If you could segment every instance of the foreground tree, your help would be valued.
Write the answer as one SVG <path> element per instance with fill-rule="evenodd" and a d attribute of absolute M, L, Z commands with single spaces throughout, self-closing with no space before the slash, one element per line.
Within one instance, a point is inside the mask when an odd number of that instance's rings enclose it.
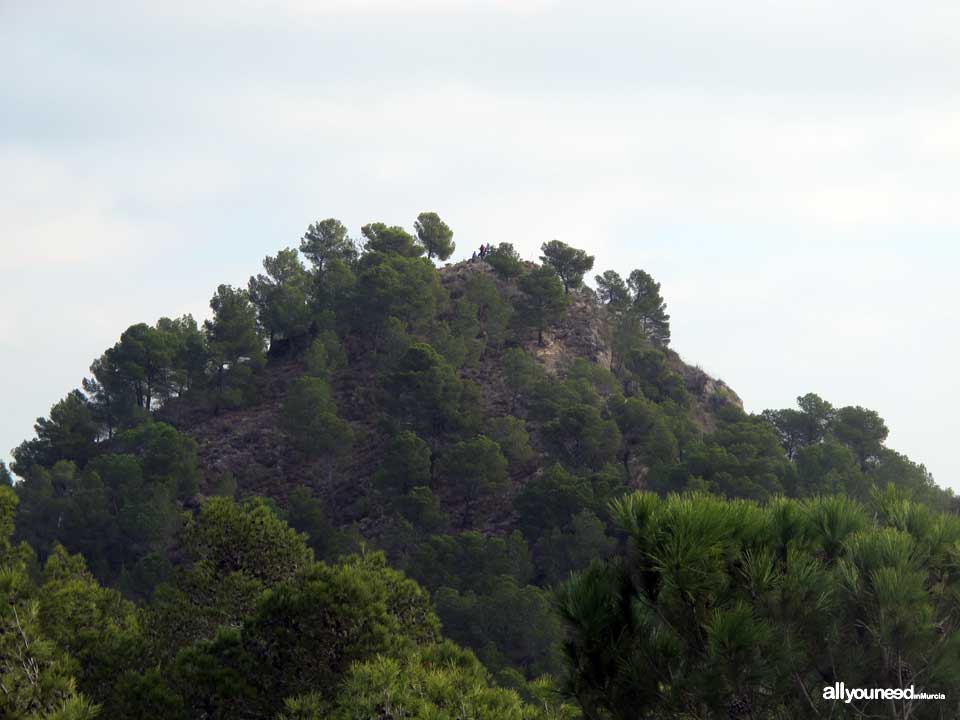
<path fill-rule="evenodd" d="M 99 715 L 99 707 L 77 691 L 77 683 L 74 673 L 78 666 L 77 662 L 57 640 L 71 640 L 75 647 L 89 647 L 84 638 L 73 634 L 95 631 L 96 618 L 84 616 L 84 610 L 73 605 L 82 598 L 72 588 L 59 586 L 53 591 L 56 597 L 49 598 L 32 581 L 28 566 L 33 554 L 27 546 L 15 547 L 11 542 L 17 498 L 11 487 L 0 487 L 0 709 L 4 718 L 15 720 L 92 720 Z"/>
<path fill-rule="evenodd" d="M 875 523 L 862 507 L 842 496 L 801 501 L 778 499 L 763 507 L 744 501 L 728 502 L 709 495 L 674 495 L 665 499 L 641 492 L 613 504 L 614 515 L 631 540 L 628 553 L 577 575 L 560 591 L 558 604 L 570 632 L 565 647 L 571 692 L 579 699 L 585 718 L 625 720 L 638 717 L 826 717 L 851 710 L 851 717 L 938 718 L 957 714 L 960 675 L 957 592 L 960 576 L 951 565 L 949 548 L 960 535 L 960 519 L 937 516 L 892 491 L 874 496 Z M 901 688 L 914 684 L 919 691 L 946 693 L 946 702 L 877 699 L 856 701 L 851 708 L 824 698 L 821 688 L 842 681 L 850 688 Z"/>
<path fill-rule="evenodd" d="M 535 708 L 525 706 L 515 692 L 493 686 L 488 672 L 472 653 L 462 650 L 449 641 L 397 659 L 380 657 L 367 661 L 352 668 L 337 699 L 335 711 L 329 716 L 334 720 L 365 720 L 381 716 L 384 708 L 397 708 L 410 718 L 470 718 L 474 720 L 516 720 L 541 717 Z"/>

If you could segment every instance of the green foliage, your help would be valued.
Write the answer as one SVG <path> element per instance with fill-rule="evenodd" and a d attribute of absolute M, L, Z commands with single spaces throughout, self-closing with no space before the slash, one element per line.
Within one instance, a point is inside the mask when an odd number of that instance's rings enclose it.
<path fill-rule="evenodd" d="M 50 467 L 57 462 L 66 460 L 82 465 L 88 460 L 92 453 L 92 446 L 98 434 L 98 428 L 89 404 L 83 394 L 75 390 L 52 407 L 49 418 L 38 418 L 35 425 L 36 439 L 24 442 L 13 451 L 14 458 L 13 471 L 24 478 L 34 472 L 36 466 Z"/>
<path fill-rule="evenodd" d="M 300 252 L 309 259 L 312 265 L 312 284 L 311 299 L 314 310 L 333 306 L 355 283 L 353 268 L 358 256 L 356 244 L 348 236 L 346 227 L 338 220 L 330 218 L 310 224 L 301 240 L 300 245 Z"/>
<path fill-rule="evenodd" d="M 924 466 L 914 462 L 905 456 L 888 448 L 883 448 L 874 464 L 869 468 L 868 476 L 875 487 L 884 488 L 888 485 L 892 485 L 905 491 L 912 499 L 923 502 L 936 509 L 946 509 L 950 507 L 953 496 L 951 492 L 937 487 L 931 475 Z"/>
<path fill-rule="evenodd" d="M 545 379 L 546 374 L 542 367 L 532 355 L 519 348 L 510 348 L 502 356 L 502 364 L 505 383 L 512 392 L 510 402 L 511 406 L 510 411 L 515 412 L 519 401 L 526 396 L 540 383 Z"/>
<path fill-rule="evenodd" d="M 567 579 L 571 572 L 584 569 L 594 561 L 608 558 L 614 550 L 617 541 L 607 535 L 605 524 L 591 510 L 583 510 L 572 516 L 566 529 L 555 527 L 542 535 L 536 544 L 533 551 L 540 581 L 546 585 L 553 585 Z"/>
<path fill-rule="evenodd" d="M 336 333 L 330 330 L 324 330 L 319 333 L 307 350 L 304 359 L 308 374 L 317 377 L 327 378 L 346 367 L 348 360 L 346 353 Z"/>
<path fill-rule="evenodd" d="M 211 498 L 205 501 L 196 517 L 188 517 L 181 534 L 180 545 L 192 565 L 209 567 L 219 574 L 242 573 L 270 586 L 289 579 L 313 559 L 303 536 L 287 526 L 263 500 L 255 500 L 239 505 L 227 498 Z"/>
<path fill-rule="evenodd" d="M 316 693 L 330 700 L 351 664 L 381 654 L 399 656 L 439 639 L 439 624 L 431 609 L 425 592 L 400 574 L 386 567 L 382 554 L 351 558 L 336 566 L 316 564 L 261 596 L 254 614 L 236 631 L 226 631 L 210 642 L 200 643 L 179 656 L 176 667 L 177 685 L 194 715 L 216 709 L 216 717 L 234 717 L 245 712 L 270 717 L 283 707 L 284 699 Z"/>
<path fill-rule="evenodd" d="M 375 477 L 376 486 L 382 491 L 389 494 L 400 495 L 407 493 L 417 486 L 429 486 L 431 481 L 431 455 L 429 445 L 411 431 L 401 431 L 391 441 L 385 452 L 383 462 Z"/>
<path fill-rule="evenodd" d="M 818 688 L 842 679 L 849 687 L 901 687 L 915 682 L 929 692 L 953 692 L 957 684 L 952 636 L 956 629 L 953 613 L 955 573 L 943 574 L 942 553 L 960 532 L 956 517 L 939 517 L 890 491 L 877 498 L 882 510 L 880 523 L 872 526 L 862 507 L 842 497 L 797 501 L 779 499 L 763 507 L 741 501 L 728 503 L 707 495 L 672 495 L 664 501 L 651 494 L 636 494 L 616 503 L 613 509 L 631 544 L 626 554 L 574 577 L 559 593 L 559 606 L 569 633 L 564 649 L 569 671 L 569 687 L 589 717 L 633 718 L 640 709 L 655 716 L 671 716 L 685 708 L 697 707 L 714 716 L 745 705 L 756 717 L 805 717 L 828 714 L 838 706 L 824 700 Z M 866 715 L 940 717 L 934 702 L 906 711 L 907 703 L 866 702 L 857 708 Z M 916 680 L 904 680 L 908 670 Z"/>
<path fill-rule="evenodd" d="M 464 385 L 454 371 L 432 347 L 423 343 L 415 343 L 402 356 L 395 371 L 386 378 L 385 387 L 388 394 L 387 406 L 398 419 L 408 423 L 420 434 L 432 440 L 455 427 Z"/>
<path fill-rule="evenodd" d="M 666 312 L 666 306 L 660 293 L 660 283 L 655 282 L 649 274 L 640 269 L 630 272 L 627 282 L 632 297 L 628 312 L 630 316 L 638 321 L 640 331 L 656 345 L 664 348 L 669 344 L 670 336 L 669 316 Z"/>
<path fill-rule="evenodd" d="M 88 399 L 90 411 L 95 422 L 103 428 L 108 438 L 118 430 L 140 422 L 149 410 L 156 407 L 154 399 L 166 403 L 173 399 L 181 402 L 184 397 L 202 396 L 207 381 L 206 372 L 210 357 L 206 338 L 190 315 L 176 319 L 160 318 L 155 328 L 142 323 L 129 327 L 114 346 L 106 350 L 91 366 L 92 377 L 83 380 L 82 387 Z"/>
<path fill-rule="evenodd" d="M 628 394 L 638 394 L 658 402 L 669 400 L 682 405 L 689 404 L 689 395 L 679 374 L 671 369 L 664 353 L 658 349 L 647 347 L 631 349 L 624 357 L 624 369 L 630 374 L 627 386 Z"/>
<path fill-rule="evenodd" d="M 609 270 L 595 277 L 598 295 L 601 302 L 609 306 L 611 310 L 619 312 L 624 310 L 632 300 L 628 286 L 617 272 Z"/>
<path fill-rule="evenodd" d="M 329 270 L 331 263 L 339 261 L 349 265 L 356 260 L 357 252 L 354 242 L 349 238 L 347 229 L 340 221 L 332 218 L 310 224 L 302 238 L 299 248 L 301 253 L 309 259 L 321 277 Z"/>
<path fill-rule="evenodd" d="M 284 710 L 277 716 L 277 720 L 324 720 L 327 716 L 326 709 L 328 705 L 319 693 L 309 693 L 284 700 Z"/>
<path fill-rule="evenodd" d="M 671 430 L 669 418 L 661 407 L 642 397 L 630 397 L 616 404 L 613 409 L 613 415 L 622 434 L 624 451 L 624 464 L 630 471 L 634 460 L 648 468 L 674 463 L 679 457 L 679 446 L 676 436 Z"/>
<path fill-rule="evenodd" d="M 111 362 L 127 382 L 135 396 L 138 407 L 149 412 L 154 395 L 161 400 L 168 391 L 168 373 L 172 358 L 173 349 L 166 334 L 143 323 L 130 326 L 121 336 L 120 342 L 107 352 L 113 354 Z"/>
<path fill-rule="evenodd" d="M 424 212 L 419 214 L 414 224 L 418 240 L 425 250 L 429 259 L 436 257 L 442 261 L 447 260 L 455 250 L 456 245 L 453 241 L 453 232 L 440 218 L 435 212 Z"/>
<path fill-rule="evenodd" d="M 534 541 L 545 531 L 555 527 L 563 528 L 576 513 L 586 507 L 592 507 L 594 503 L 593 489 L 587 480 L 573 474 L 559 465 L 553 465 L 537 476 L 528 481 L 516 498 L 515 505 L 518 515 L 518 525 L 528 540 Z"/>
<path fill-rule="evenodd" d="M 564 293 L 568 293 L 571 288 L 576 289 L 581 285 L 584 274 L 592 269 L 595 257 L 587 255 L 585 251 L 571 247 L 557 240 L 551 240 L 541 246 L 542 255 L 540 259 L 544 264 L 552 267 L 563 283 Z"/>
<path fill-rule="evenodd" d="M 832 439 L 821 443 L 806 446 L 796 452 L 795 461 L 796 471 L 796 479 L 792 494 L 796 495 L 843 494 L 865 501 L 869 496 L 869 480 L 861 471 L 857 457 L 846 447 Z"/>
<path fill-rule="evenodd" d="M 525 704 L 515 692 L 494 686 L 489 674 L 472 653 L 460 649 L 451 643 L 444 643 L 409 654 L 400 659 L 377 657 L 352 668 L 337 699 L 330 720 L 367 720 L 389 713 L 391 717 L 405 717 L 420 720 L 454 720 L 458 718 L 470 718 L 474 720 L 548 720 L 555 718 L 572 717 L 570 708 L 559 703 Z M 292 715 L 291 718 L 322 717 L 307 715 Z"/>
<path fill-rule="evenodd" d="M 15 720 L 38 720 L 42 718 L 59 718 L 63 720 L 93 720 L 100 708 L 78 692 L 74 673 L 78 668 L 93 674 L 102 669 L 79 663 L 56 641 L 66 639 L 76 648 L 90 652 L 83 658 L 88 663 L 100 647 L 87 630 L 96 617 L 87 617 L 84 611 L 96 611 L 104 607 L 94 600 L 87 608 L 78 607 L 76 591 L 66 586 L 66 577 L 51 578 L 46 585 L 46 594 L 34 583 L 29 571 L 30 548 L 13 549 L 9 539 L 13 532 L 13 518 L 18 499 L 11 488 L 0 487 L 0 548 L 2 552 L 0 567 L 0 682 L 3 717 Z"/>
<path fill-rule="evenodd" d="M 844 407 L 837 410 L 830 425 L 830 431 L 837 439 L 851 449 L 857 456 L 864 469 L 877 460 L 881 452 L 883 443 L 889 432 L 882 418 L 874 411 L 858 407 Z"/>
<path fill-rule="evenodd" d="M 477 305 L 466 299 L 460 298 L 453 303 L 451 315 L 443 322 L 436 323 L 429 333 L 431 343 L 452 367 L 475 366 L 483 351 L 484 343 L 482 338 Z"/>
<path fill-rule="evenodd" d="M 168 395 L 181 399 L 202 390 L 206 380 L 206 373 L 209 360 L 206 338 L 191 315 L 185 315 L 177 319 L 161 318 L 157 323 L 157 329 L 165 336 L 171 352 L 171 363 L 167 380 Z M 84 389 L 90 394 L 85 385 Z"/>
<path fill-rule="evenodd" d="M 447 296 L 439 281 L 436 270 L 428 259 L 411 255 L 385 251 L 367 253 L 361 261 L 357 282 L 353 312 L 358 329 L 368 332 L 374 340 L 374 347 L 388 318 L 395 317 L 410 328 L 419 329 L 426 327 L 446 304 Z"/>
<path fill-rule="evenodd" d="M 311 263 L 309 300 L 311 309 L 318 315 L 324 311 L 340 306 L 348 297 L 356 282 L 355 267 L 358 255 L 356 243 L 347 235 L 347 229 L 339 220 L 330 218 L 310 224 L 300 241 L 300 252 L 304 254 Z"/>
<path fill-rule="evenodd" d="M 175 586 L 161 589 L 147 617 L 153 656 L 168 661 L 180 649 L 196 641 L 213 639 L 220 627 L 235 627 L 253 612 L 257 599 L 265 589 L 291 579 L 314 559 L 303 535 L 292 529 L 261 499 L 238 505 L 229 498 L 215 497 L 206 500 L 197 516 L 188 518 L 180 534 L 178 545 L 183 562 L 177 573 Z"/>
<path fill-rule="evenodd" d="M 164 423 L 148 422 L 118 435 L 113 442 L 114 452 L 101 455 L 81 470 L 72 462 L 61 461 L 49 469 L 39 468 L 16 488 L 22 502 L 18 514 L 18 533 L 45 557 L 61 542 L 69 551 L 83 553 L 94 575 L 103 580 L 123 583 L 126 591 L 137 596 L 148 595 L 156 583 L 165 577 L 168 564 L 164 557 L 181 522 L 176 500 L 193 497 L 199 476 L 195 442 Z"/>
<path fill-rule="evenodd" d="M 312 458 L 326 458 L 328 462 L 328 473 L 332 473 L 333 465 L 336 458 L 349 453 L 353 440 L 353 432 L 349 423 L 338 417 L 328 384 L 323 378 L 304 376 L 295 382 L 286 395 L 281 412 L 283 427 L 298 448 Z"/>
<path fill-rule="evenodd" d="M 766 410 L 762 415 L 775 429 L 788 455 L 792 460 L 801 448 L 821 442 L 828 432 L 834 417 L 834 410 L 832 405 L 812 393 L 797 398 L 799 409 Z"/>
<path fill-rule="evenodd" d="M 210 302 L 213 318 L 204 322 L 208 345 L 215 368 L 214 384 L 216 396 L 215 410 L 219 410 L 223 406 L 236 406 L 250 401 L 252 396 L 252 370 L 263 362 L 263 341 L 259 333 L 256 310 L 246 290 L 232 288 L 228 285 L 220 285 Z"/>
<path fill-rule="evenodd" d="M 678 478 L 699 478 L 712 491 L 726 496 L 762 499 L 781 493 L 793 482 L 794 469 L 787 459 L 774 433 L 766 424 L 755 419 L 748 419 L 722 425 L 710 438 L 692 443 L 685 451 L 683 460 L 669 472 L 669 479 L 659 476 L 653 486 L 667 490 L 675 488 Z"/>
<path fill-rule="evenodd" d="M 596 407 L 589 405 L 573 405 L 560 410 L 558 416 L 547 424 L 544 430 L 548 442 L 556 457 L 572 468 L 585 468 L 596 469 L 614 460 L 621 445 L 621 436 L 616 423 L 612 420 L 603 418 Z"/>
<path fill-rule="evenodd" d="M 179 432 L 172 426 L 162 422 L 152 421 L 144 423 L 133 429 L 126 431 L 117 437 L 115 445 L 117 452 L 124 451 L 136 456 L 141 464 L 145 479 L 152 484 L 164 486 L 176 492 L 179 497 L 184 499 L 192 497 L 196 492 L 200 477 L 200 472 L 198 468 L 197 443 L 191 438 Z"/>
<path fill-rule="evenodd" d="M 335 526 L 326 507 L 320 499 L 313 497 L 306 487 L 298 487 L 290 494 L 286 518 L 291 528 L 308 536 L 308 542 L 318 560 L 333 561 L 344 555 L 354 553 L 359 549 L 360 541 L 355 532 L 345 531 Z"/>
<path fill-rule="evenodd" d="M 585 384 L 591 387 L 597 397 L 608 403 L 621 400 L 623 395 L 623 382 L 609 370 L 597 364 L 582 358 L 577 358 L 565 368 L 566 379 L 580 384 Z"/>
<path fill-rule="evenodd" d="M 475 274 L 467 278 L 465 297 L 476 306 L 479 335 L 482 339 L 486 347 L 498 349 L 502 346 L 507 336 L 508 327 L 514 312 L 512 305 L 502 296 L 495 282 L 487 274 Z"/>
<path fill-rule="evenodd" d="M 300 260 L 297 250 L 290 248 L 278 251 L 276 256 L 267 256 L 262 263 L 266 273 L 251 277 L 248 284 L 249 297 L 256 309 L 259 326 L 272 343 L 277 338 L 289 338 L 304 334 L 308 330 L 310 322 L 310 312 L 307 301 L 309 289 L 309 280 L 307 272 Z"/>
<path fill-rule="evenodd" d="M 523 274 L 524 270 L 524 264 L 522 260 L 512 244 L 507 242 L 501 242 L 497 247 L 493 249 L 486 255 L 485 259 L 497 275 L 505 280 L 516 278 Z"/>
<path fill-rule="evenodd" d="M 71 556 L 58 545 L 47 560 L 39 593 L 39 620 L 45 636 L 75 659 L 75 675 L 79 688 L 90 697 L 105 698 L 111 692 L 117 676 L 123 673 L 129 664 L 136 661 L 136 643 L 139 638 L 139 620 L 135 607 L 115 590 L 102 588 L 88 571 L 82 557 L 77 555 Z"/>
<path fill-rule="evenodd" d="M 529 272 L 520 279 L 519 286 L 525 295 L 518 308 L 517 320 L 525 327 L 536 329 L 538 344 L 543 345 L 543 330 L 559 318 L 567 307 L 568 299 L 563 284 L 551 266 L 544 265 Z"/>
<path fill-rule="evenodd" d="M 124 720 L 153 720 L 158 717 L 171 720 L 188 720 L 181 696 L 169 687 L 159 671 L 152 669 L 143 673 L 127 671 L 120 676 L 108 700 L 104 717 L 124 718 Z"/>
<path fill-rule="evenodd" d="M 532 579 L 533 573 L 527 544 L 520 533 L 516 531 L 506 537 L 485 537 L 476 531 L 467 531 L 455 536 L 435 535 L 419 545 L 414 552 L 407 569 L 412 577 L 429 589 L 448 587 L 461 592 L 468 591 L 483 593 L 496 576 L 507 575 L 524 585 Z"/>
<path fill-rule="evenodd" d="M 366 241 L 364 248 L 364 253 L 381 253 L 387 255 L 391 254 L 414 258 L 421 256 L 425 250 L 424 246 L 416 243 L 414 238 L 400 226 L 390 226 L 380 222 L 364 225 L 360 230 Z"/>
<path fill-rule="evenodd" d="M 487 667 L 495 671 L 511 665 L 519 668 L 528 676 L 535 676 L 555 669 L 557 660 L 556 648 L 561 635 L 559 620 L 553 611 L 548 593 L 532 585 L 522 585 L 510 576 L 502 575 L 493 578 L 481 594 L 470 591 L 461 593 L 451 588 L 441 588 L 434 594 L 434 600 L 445 631 L 451 639 L 474 650 Z"/>
<path fill-rule="evenodd" d="M 486 434 L 499 445 L 504 455 L 512 465 L 521 465 L 531 460 L 534 455 L 534 451 L 530 443 L 530 437 L 527 431 L 525 422 L 521 419 L 509 415 L 495 418 L 489 421 L 488 429 Z"/>
<path fill-rule="evenodd" d="M 497 443 L 482 435 L 470 440 L 456 443 L 441 457 L 439 473 L 445 489 L 463 504 L 462 528 L 474 522 L 477 505 L 483 499 L 491 496 L 506 486 L 508 480 L 507 471 L 507 461 Z"/>
<path fill-rule="evenodd" d="M 448 521 L 447 516 L 438 499 L 429 487 L 421 485 L 414 487 L 399 500 L 399 509 L 402 516 L 411 523 L 414 528 L 425 533 L 434 532 L 446 526 Z"/>

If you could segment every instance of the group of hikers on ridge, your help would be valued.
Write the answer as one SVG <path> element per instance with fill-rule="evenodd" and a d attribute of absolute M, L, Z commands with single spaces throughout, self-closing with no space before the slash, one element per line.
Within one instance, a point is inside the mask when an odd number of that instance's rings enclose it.
<path fill-rule="evenodd" d="M 479 259 L 485 259 L 486 255 L 492 252 L 492 248 L 490 244 L 481 244 L 479 250 Z M 475 262 L 478 257 L 478 252 L 474 251 L 471 258 L 471 262 Z"/>

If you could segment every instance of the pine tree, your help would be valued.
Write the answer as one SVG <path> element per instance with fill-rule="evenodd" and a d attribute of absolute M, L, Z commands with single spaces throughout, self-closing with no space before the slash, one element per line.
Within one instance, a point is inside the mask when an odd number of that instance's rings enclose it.
<path fill-rule="evenodd" d="M 655 344 L 661 347 L 666 347 L 670 340 L 670 333 L 669 316 L 666 312 L 666 305 L 660 294 L 660 285 L 646 272 L 638 269 L 633 271 L 628 278 L 627 283 L 632 293 L 632 301 L 629 312 L 635 317 L 639 319 L 641 331 Z"/>
<path fill-rule="evenodd" d="M 436 257 L 442 261 L 447 260 L 455 250 L 456 245 L 453 241 L 453 232 L 440 218 L 435 212 L 424 212 L 419 214 L 415 224 L 415 228 L 419 242 L 425 249 L 429 259 Z"/>
<path fill-rule="evenodd" d="M 597 284 L 597 291 L 601 302 L 609 306 L 614 310 L 622 310 L 630 304 L 631 297 L 629 289 L 624 281 L 618 273 L 612 270 L 608 270 L 601 275 L 594 276 Z"/>
<path fill-rule="evenodd" d="M 236 404 L 240 398 L 234 393 L 243 391 L 249 384 L 251 367 L 259 365 L 263 360 L 264 342 L 258 331 L 256 310 L 251 302 L 248 291 L 234 288 L 228 285 L 220 285 L 209 304 L 214 314 L 212 319 L 205 321 L 204 325 L 211 356 L 215 367 L 216 409 L 218 412 L 224 400 L 228 399 Z"/>
<path fill-rule="evenodd" d="M 543 244 L 541 248 L 542 253 L 541 262 L 551 265 L 562 281 L 565 294 L 581 285 L 584 274 L 593 268 L 594 258 L 582 250 L 574 248 L 558 240 L 552 240 Z"/>

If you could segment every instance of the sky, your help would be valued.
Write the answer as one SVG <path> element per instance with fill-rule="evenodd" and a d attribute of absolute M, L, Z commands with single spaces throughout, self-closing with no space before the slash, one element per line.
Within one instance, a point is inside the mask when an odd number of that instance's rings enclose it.
<path fill-rule="evenodd" d="M 891 429 L 888 445 L 925 464 L 940 484 L 960 490 L 958 332 L 956 321 L 960 218 L 960 4 L 952 1 L 762 0 L 579 3 L 544 0 L 337 0 L 306 2 L 236 0 L 55 2 L 0 0 L 0 457 L 32 433 L 32 422 L 83 379 L 91 362 L 131 324 L 189 312 L 202 319 L 218 283 L 244 284 L 266 255 L 297 244 L 309 222 L 333 216 L 354 232 L 371 220 L 410 227 L 419 211 L 436 210 L 454 230 L 460 259 L 483 242 L 511 242 L 530 260 L 554 237 L 596 255 L 595 271 L 645 269 L 662 283 L 677 352 L 734 387 L 750 411 L 792 406 L 799 395 L 814 391 L 835 404 L 877 409 Z"/>

